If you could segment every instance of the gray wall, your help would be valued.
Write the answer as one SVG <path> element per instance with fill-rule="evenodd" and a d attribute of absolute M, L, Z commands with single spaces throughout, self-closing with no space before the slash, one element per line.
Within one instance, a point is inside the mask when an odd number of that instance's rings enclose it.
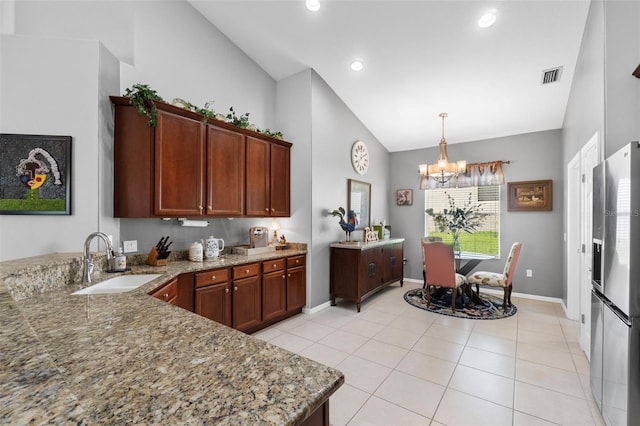
<path fill-rule="evenodd" d="M 311 293 L 309 301 L 311 306 L 316 306 L 329 300 L 329 268 L 330 244 L 344 238 L 344 233 L 338 224 L 338 219 L 328 213 L 340 206 L 347 208 L 347 179 L 354 179 L 371 183 L 371 217 L 372 223 L 388 217 L 389 194 L 389 153 L 317 74 L 313 71 L 311 84 L 312 102 L 312 192 L 311 209 L 312 227 L 311 262 L 313 270 Z M 366 143 L 370 154 L 370 164 L 368 172 L 364 175 L 358 175 L 351 166 L 350 155 L 352 145 L 358 139 Z M 353 232 L 352 239 L 362 239 L 362 232 Z"/>
<path fill-rule="evenodd" d="M 112 140 L 112 117 L 109 99 L 102 94 L 119 90 L 119 68 L 117 60 L 96 41 L 4 35 L 0 37 L 0 61 L 2 65 L 0 80 L 0 132 L 7 133 L 72 136 L 72 215 L 60 216 L 0 215 L 0 261 L 56 252 L 81 252 L 86 235 L 100 228 L 117 239 L 118 225 L 112 214 L 111 177 L 107 172 L 111 169 L 112 155 L 108 142 Z"/>
<path fill-rule="evenodd" d="M 640 80 L 631 74 L 640 63 L 640 1 L 613 1 L 609 0 L 604 2 L 605 36 L 605 157 L 609 156 L 631 141 L 636 141 L 640 139 Z"/>
<path fill-rule="evenodd" d="M 601 157 L 603 153 L 603 143 L 605 124 L 605 94 L 604 31 L 604 24 L 603 3 L 599 1 L 592 1 L 590 7 L 574 77 L 563 124 L 562 142 L 563 150 L 563 162 L 565 170 L 567 165 L 593 135 L 597 133 L 601 144 Z M 563 252 L 563 281 L 567 283 L 567 252 L 566 243 Z M 568 290 L 566 286 L 561 296 L 566 307 Z M 563 217 L 563 227 L 565 233 L 569 226 L 567 217 Z M 566 209 L 568 200 L 563 200 Z M 567 183 L 565 183 L 565 193 L 567 190 Z"/>
<path fill-rule="evenodd" d="M 514 292 L 554 297 L 561 297 L 565 283 L 562 279 L 562 251 L 563 181 L 561 133 L 560 129 L 450 145 L 448 152 L 451 160 L 463 159 L 470 163 L 498 160 L 510 160 L 503 167 L 506 182 L 553 179 L 553 210 L 549 212 L 507 212 L 507 184 L 501 186 L 501 259 L 483 262 L 478 269 L 499 272 L 503 270 L 505 260 L 512 243 L 518 241 L 524 243 L 514 278 Z M 414 202 L 412 206 L 396 206 L 394 202 L 390 208 L 392 230 L 395 236 L 406 238 L 405 249 L 405 277 L 422 280 L 422 265 L 420 242 L 424 228 L 425 191 L 419 190 L 418 164 L 437 160 L 438 151 L 436 147 L 425 149 L 391 153 L 391 191 L 403 188 L 414 190 Z M 525 269 L 533 269 L 533 277 L 528 279 L 525 275 Z"/>

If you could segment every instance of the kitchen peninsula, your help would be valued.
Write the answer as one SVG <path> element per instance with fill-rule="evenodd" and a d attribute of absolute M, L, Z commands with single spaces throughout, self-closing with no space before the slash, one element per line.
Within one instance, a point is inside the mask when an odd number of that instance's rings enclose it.
<path fill-rule="evenodd" d="M 162 276 L 128 293 L 72 296 L 77 289 L 81 268 L 81 255 L 73 253 L 47 255 L 0 263 L 0 423 L 11 424 L 39 423 L 192 424 L 328 424 L 328 399 L 344 383 L 344 376 L 338 371 L 152 297 L 148 293 L 183 273 L 256 261 L 257 257 L 230 256 L 211 262 L 173 261 L 163 267 L 132 265 L 132 273 L 158 273 Z M 281 250 L 277 256 L 299 255 L 300 251 Z M 96 282 L 110 277 L 103 273 L 97 276 Z"/>

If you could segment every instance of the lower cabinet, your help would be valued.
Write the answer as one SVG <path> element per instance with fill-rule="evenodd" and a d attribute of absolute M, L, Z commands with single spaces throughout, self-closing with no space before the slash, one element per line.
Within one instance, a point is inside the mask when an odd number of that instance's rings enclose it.
<path fill-rule="evenodd" d="M 233 274 L 234 278 L 233 282 L 232 309 L 232 325 L 235 329 L 246 332 L 252 331 L 262 322 L 261 283 L 261 277 L 259 276 L 260 266 L 258 263 L 233 268 Z"/>
<path fill-rule="evenodd" d="M 231 311 L 231 284 L 229 281 L 229 273 L 228 269 L 218 269 L 195 274 L 195 298 L 194 309 L 195 313 L 228 326 L 232 326 Z"/>
<path fill-rule="evenodd" d="M 331 245 L 330 268 L 330 283 L 331 305 L 335 306 L 336 297 L 356 302 L 357 311 L 360 312 L 362 300 L 389 285 L 399 280 L 401 285 L 403 284 L 403 239 L 390 239 L 358 245 L 348 245 L 337 243 Z"/>
<path fill-rule="evenodd" d="M 253 332 L 301 312 L 306 303 L 306 255 L 288 257 L 272 259 L 267 261 L 245 264 L 227 268 L 222 268 L 181 275 L 177 278 L 179 286 L 188 287 L 187 280 L 193 282 L 192 312 L 247 333 Z M 149 293 L 161 299 L 167 291 L 162 292 L 164 286 Z"/>
<path fill-rule="evenodd" d="M 152 296 L 158 299 L 171 304 L 177 305 L 178 279 L 179 278 L 175 278 L 149 293 Z"/>
<path fill-rule="evenodd" d="M 263 321 L 269 321 L 285 314 L 287 310 L 287 277 L 285 274 L 285 259 L 277 259 L 263 262 L 262 263 L 263 267 L 262 290 L 262 303 Z"/>
<path fill-rule="evenodd" d="M 292 313 L 300 312 L 306 303 L 306 275 L 305 256 L 295 256 L 287 259 L 287 269 L 286 302 L 287 312 Z"/>

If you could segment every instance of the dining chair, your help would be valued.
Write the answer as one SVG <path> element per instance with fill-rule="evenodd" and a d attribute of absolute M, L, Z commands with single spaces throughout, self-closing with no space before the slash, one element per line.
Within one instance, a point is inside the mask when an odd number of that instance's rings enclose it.
<path fill-rule="evenodd" d="M 479 297 L 479 286 L 484 285 L 492 287 L 500 287 L 504 289 L 503 300 L 503 308 L 506 313 L 507 306 L 511 307 L 511 296 L 513 284 L 513 276 L 520 253 L 522 245 L 520 242 L 515 242 L 512 246 L 503 271 L 502 273 L 483 271 L 472 272 L 466 279 L 471 287 L 474 283 L 476 287 L 476 293 Z"/>
<path fill-rule="evenodd" d="M 458 293 L 458 289 L 466 284 L 466 279 L 463 275 L 455 273 L 454 254 L 452 245 L 437 241 L 431 242 L 422 242 L 423 252 L 423 270 L 424 282 L 423 289 L 426 289 L 427 297 L 427 306 L 429 307 L 431 303 L 431 287 L 440 287 L 446 289 L 451 289 L 451 303 L 452 311 L 455 312 L 455 303 Z"/>
<path fill-rule="evenodd" d="M 421 237 L 421 245 L 422 247 L 425 243 L 436 242 L 441 242 L 444 240 L 440 237 L 424 236 L 425 237 Z M 424 281 L 423 288 L 427 287 L 426 286 L 426 276 L 424 266 L 424 251 L 422 248 L 421 253 L 422 253 L 423 273 L 423 283 Z"/>

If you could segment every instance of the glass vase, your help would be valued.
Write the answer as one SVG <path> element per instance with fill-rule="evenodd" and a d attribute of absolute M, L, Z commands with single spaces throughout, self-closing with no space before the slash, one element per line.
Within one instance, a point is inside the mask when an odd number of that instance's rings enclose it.
<path fill-rule="evenodd" d="M 459 239 L 459 234 L 455 233 L 457 234 L 453 234 L 453 248 L 454 252 L 456 255 L 460 255 L 462 251 L 462 250 Z"/>

